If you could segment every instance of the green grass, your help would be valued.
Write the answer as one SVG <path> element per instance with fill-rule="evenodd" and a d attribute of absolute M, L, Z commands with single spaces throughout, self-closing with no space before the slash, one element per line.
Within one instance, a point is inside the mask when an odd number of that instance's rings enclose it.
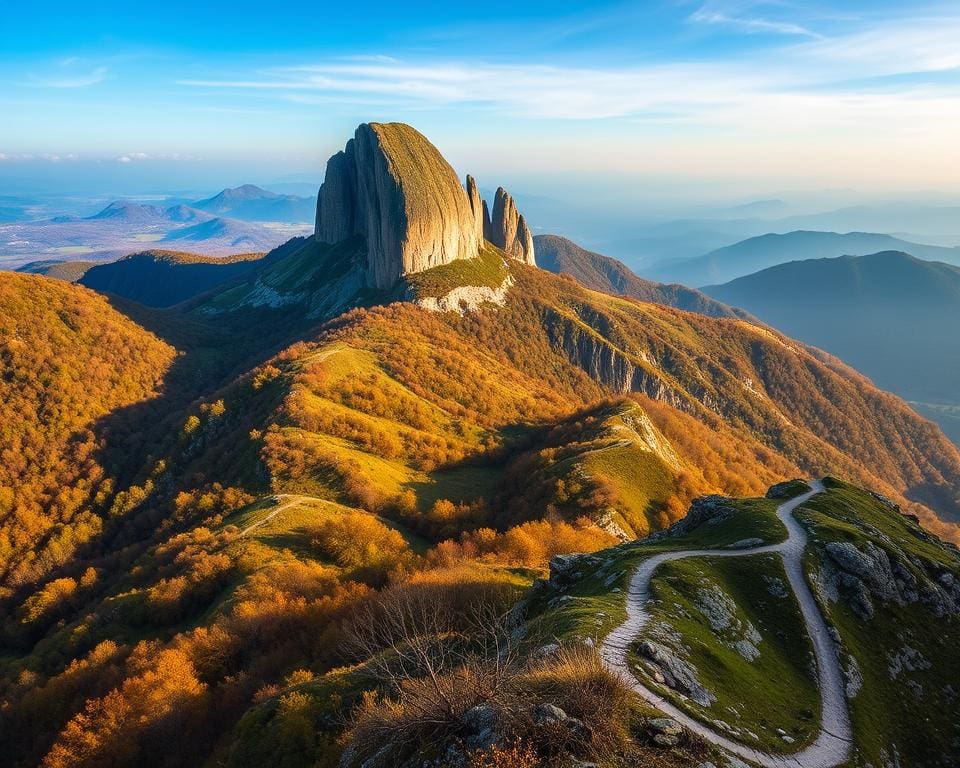
<path fill-rule="evenodd" d="M 792 752 L 814 739 L 819 727 L 820 698 L 812 670 L 812 649 L 795 596 L 790 592 L 781 558 L 773 553 L 739 558 L 687 558 L 662 564 L 651 581 L 651 620 L 639 640 L 647 638 L 663 642 L 652 629 L 663 624 L 680 633 L 683 642 L 678 654 L 695 665 L 700 682 L 718 699 L 708 707 L 702 707 L 682 697 L 666 686 L 657 686 L 641 663 L 635 667 L 643 681 L 697 718 L 709 722 L 719 720 L 737 729 L 737 740 L 769 751 Z M 729 644 L 744 637 L 744 632 L 727 629 L 714 630 L 696 603 L 703 590 L 721 591 L 736 604 L 736 618 L 746 627 L 748 621 L 763 638 L 755 644 L 760 656 L 750 662 Z M 776 579 L 787 588 L 787 597 L 776 597 L 767 589 L 767 579 Z M 776 732 L 778 728 L 785 730 L 795 743 L 785 742 Z"/>
<path fill-rule="evenodd" d="M 528 611 L 544 636 L 562 640 L 588 637 L 600 640 L 626 619 L 625 594 L 630 577 L 641 561 L 660 552 L 696 549 L 722 549 L 746 538 L 760 538 L 766 543 L 778 543 L 786 538 L 786 530 L 776 515 L 777 502 L 765 499 L 729 499 L 729 515 L 717 523 L 706 523 L 681 536 L 657 536 L 623 544 L 594 554 L 604 565 L 599 568 L 585 569 L 583 574 L 564 594 L 573 598 L 560 604 L 551 601 L 563 595 L 547 590 L 530 595 Z"/>
<path fill-rule="evenodd" d="M 820 602 L 827 619 L 841 632 L 844 664 L 853 656 L 863 677 L 862 687 L 850 703 L 857 753 L 856 763 L 884 764 L 895 746 L 902 765 L 948 765 L 960 760 L 960 723 L 956 716 L 956 699 L 944 688 L 949 684 L 960 690 L 960 619 L 956 616 L 938 617 L 920 602 L 903 605 L 872 599 L 876 614 L 870 619 L 859 618 L 842 597 L 838 602 Z M 960 580 L 960 560 L 954 551 L 921 530 L 917 524 L 858 488 L 828 478 L 827 493 L 815 496 L 800 508 L 799 516 L 810 529 L 814 546 L 808 549 L 805 567 L 816 574 L 828 557 L 823 547 L 829 541 L 850 542 L 862 550 L 870 540 L 914 575 L 921 585 L 930 584 L 929 574 L 949 570 Z M 897 679 L 890 679 L 890 657 L 906 646 L 918 650 L 930 664 L 930 668 L 901 673 Z M 918 686 L 919 698 L 907 685 Z"/>
<path fill-rule="evenodd" d="M 624 520 L 636 533 L 644 533 L 651 529 L 649 517 L 652 510 L 660 507 L 676 490 L 673 471 L 653 453 L 639 448 L 635 445 L 615 445 L 592 453 L 585 458 L 584 465 L 589 474 L 597 473 L 607 477 L 614 486 L 620 498 L 626 505 Z"/>
<path fill-rule="evenodd" d="M 228 753 L 215 756 L 207 765 L 225 765 L 229 768 L 251 768 L 269 765 L 275 768 L 331 768 L 338 765 L 341 748 L 336 741 L 351 707 L 369 687 L 369 677 L 353 670 L 334 670 L 307 682 L 282 687 L 276 694 L 248 710 L 235 727 L 229 742 L 232 746 Z"/>
<path fill-rule="evenodd" d="M 430 297 L 438 298 L 444 296 L 456 287 L 467 286 L 499 288 L 509 274 L 504 255 L 496 248 L 488 243 L 483 243 L 479 257 L 472 259 L 461 259 L 414 274 L 406 276 L 405 280 L 413 297 L 420 299 Z"/>

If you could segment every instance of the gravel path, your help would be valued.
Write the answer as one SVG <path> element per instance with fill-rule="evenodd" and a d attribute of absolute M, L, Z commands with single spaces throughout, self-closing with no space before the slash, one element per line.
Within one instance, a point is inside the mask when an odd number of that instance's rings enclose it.
<path fill-rule="evenodd" d="M 849 756 L 852 733 L 837 649 L 803 574 L 802 557 L 807 541 L 806 531 L 792 515 L 793 510 L 824 489 L 821 481 L 811 481 L 812 490 L 780 505 L 776 513 L 787 528 L 788 538 L 783 543 L 739 550 L 694 550 L 657 554 L 642 562 L 632 576 L 626 600 L 627 620 L 607 636 L 601 648 L 601 656 L 606 666 L 630 684 L 641 697 L 706 740 L 742 758 L 769 768 L 834 768 Z M 790 585 L 798 599 L 804 621 L 814 647 L 822 705 L 821 729 L 816 741 L 795 754 L 767 753 L 736 742 L 690 716 L 646 686 L 635 677 L 628 664 L 628 649 L 650 617 L 644 608 L 650 596 L 650 581 L 657 567 L 663 562 L 688 557 L 734 557 L 759 554 L 776 551 L 782 555 Z"/>

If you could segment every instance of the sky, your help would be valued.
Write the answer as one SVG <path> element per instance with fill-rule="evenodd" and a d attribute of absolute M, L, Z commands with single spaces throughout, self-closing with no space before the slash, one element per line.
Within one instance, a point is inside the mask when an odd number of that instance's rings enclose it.
<path fill-rule="evenodd" d="M 326 158 L 343 145 L 358 123 L 373 120 L 407 121 L 429 136 L 460 172 L 473 172 L 484 186 L 510 181 L 542 194 L 558 188 L 581 193 L 746 196 L 782 189 L 856 189 L 875 194 L 960 192 L 960 4 L 953 2 L 691 0 L 651 2 L 378 2 L 180 2 L 0 2 L 0 193 L 79 181 L 171 190 L 257 181 L 320 181 Z"/>

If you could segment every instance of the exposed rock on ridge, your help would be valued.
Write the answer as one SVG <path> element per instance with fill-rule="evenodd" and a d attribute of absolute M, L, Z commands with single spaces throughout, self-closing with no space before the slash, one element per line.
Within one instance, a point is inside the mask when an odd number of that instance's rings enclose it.
<path fill-rule="evenodd" d="M 515 202 L 512 197 L 500 186 L 496 192 L 489 236 L 487 238 L 491 243 L 505 251 L 508 255 L 529 265 L 535 265 L 534 244 L 532 234 L 523 216 L 518 213 Z"/>
<path fill-rule="evenodd" d="M 401 276 L 478 255 L 481 240 L 480 223 L 468 196 L 450 165 L 425 137 L 410 126 L 400 123 L 361 124 L 343 151 L 329 158 L 324 184 L 319 191 L 315 234 L 318 242 L 338 243 L 354 235 L 363 235 L 367 242 L 367 285 L 378 288 L 390 288 Z"/>

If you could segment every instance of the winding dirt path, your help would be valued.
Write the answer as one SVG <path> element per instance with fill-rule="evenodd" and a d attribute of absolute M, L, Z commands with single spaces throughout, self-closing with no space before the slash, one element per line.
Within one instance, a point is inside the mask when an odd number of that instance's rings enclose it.
<path fill-rule="evenodd" d="M 276 505 L 268 515 L 240 531 L 237 537 L 244 537 L 251 531 L 266 524 L 271 520 L 279 513 L 283 511 L 313 498 L 308 496 L 285 494 L 275 494 L 272 498 Z"/>
<path fill-rule="evenodd" d="M 605 665 L 624 680 L 645 700 L 679 722 L 691 732 L 741 758 L 769 768 L 834 768 L 848 757 L 852 741 L 852 732 L 837 648 L 803 574 L 802 558 L 807 542 L 807 532 L 792 514 L 793 510 L 824 489 L 821 481 L 811 481 L 812 490 L 781 504 L 776 512 L 788 531 L 788 537 L 783 543 L 736 550 L 693 550 L 663 553 L 652 556 L 641 563 L 631 578 L 626 601 L 627 619 L 607 636 L 599 650 Z M 792 754 L 767 753 L 735 741 L 695 719 L 639 681 L 631 670 L 628 661 L 628 649 L 649 619 L 646 606 L 650 596 L 650 581 L 658 566 L 664 562 L 687 557 L 734 557 L 759 554 L 776 551 L 782 555 L 788 580 L 798 600 L 806 628 L 813 644 L 822 703 L 821 730 L 814 742 L 800 751 Z"/>

